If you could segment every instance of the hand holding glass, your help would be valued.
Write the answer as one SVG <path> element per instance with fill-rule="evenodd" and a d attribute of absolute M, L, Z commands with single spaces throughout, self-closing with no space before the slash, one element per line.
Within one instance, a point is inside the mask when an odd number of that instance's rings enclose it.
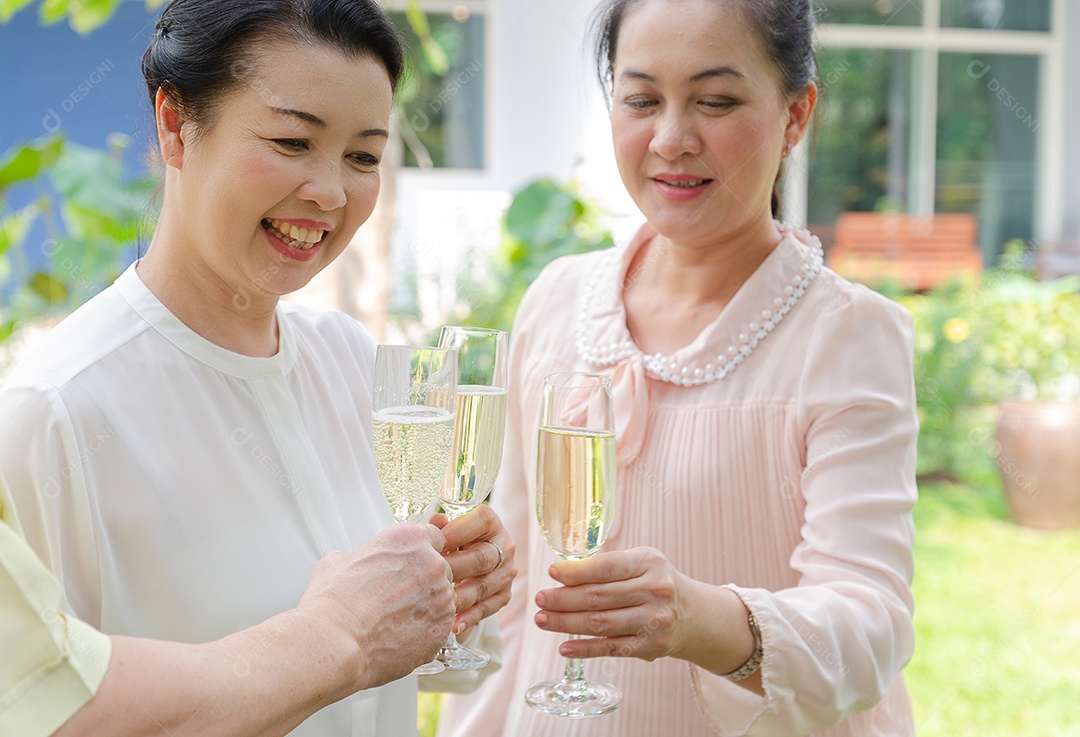
<path fill-rule="evenodd" d="M 373 397 L 373 445 L 376 470 L 384 496 L 397 522 L 418 521 L 433 504 L 449 464 L 454 428 L 457 375 L 456 353 L 454 349 L 381 345 L 377 348 Z M 440 673 L 444 668 L 437 660 L 416 668 L 416 674 Z"/>
<path fill-rule="evenodd" d="M 501 462 L 504 436 L 507 394 L 506 350 L 508 337 L 505 331 L 483 328 L 443 327 L 439 342 L 440 347 L 456 349 L 458 357 L 458 381 L 456 407 L 456 419 L 450 464 L 438 495 L 441 505 L 451 519 L 461 516 L 484 501 L 493 488 Z M 448 670 L 476 670 L 490 663 L 490 654 L 463 647 L 457 643 L 455 633 L 451 632 L 437 658 Z"/>
<path fill-rule="evenodd" d="M 563 373 L 547 376 L 544 380 L 539 437 L 536 500 L 537 517 L 547 544 L 564 559 L 578 560 L 594 554 L 604 542 L 614 520 L 617 464 L 610 380 L 603 376 L 583 373 Z M 622 693 L 612 684 L 585 680 L 582 659 L 568 659 L 562 680 L 539 683 L 527 690 L 526 699 L 530 706 L 544 713 L 566 717 L 596 716 L 616 709 L 621 704 Z"/>

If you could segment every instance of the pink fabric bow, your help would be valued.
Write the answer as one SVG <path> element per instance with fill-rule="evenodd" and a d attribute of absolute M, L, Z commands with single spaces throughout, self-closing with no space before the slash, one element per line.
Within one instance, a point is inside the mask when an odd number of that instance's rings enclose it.
<path fill-rule="evenodd" d="M 619 466 L 630 465 L 638 456 L 644 444 L 649 418 L 649 388 L 645 373 L 644 361 L 642 355 L 634 355 L 602 372 L 611 379 Z"/>

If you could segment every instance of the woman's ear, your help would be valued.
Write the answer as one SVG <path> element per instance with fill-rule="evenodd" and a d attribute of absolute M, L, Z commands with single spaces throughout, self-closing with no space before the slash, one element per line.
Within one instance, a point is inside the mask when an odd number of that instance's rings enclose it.
<path fill-rule="evenodd" d="M 161 154 L 167 166 L 182 169 L 185 146 L 183 128 L 185 120 L 182 114 L 169 98 L 164 89 L 159 88 L 155 100 L 155 112 L 157 132 Z"/>
<path fill-rule="evenodd" d="M 789 116 L 784 135 L 787 145 L 794 147 L 800 141 L 812 117 L 818 98 L 818 91 L 815 82 L 809 82 L 805 88 L 792 99 L 788 109 Z"/>

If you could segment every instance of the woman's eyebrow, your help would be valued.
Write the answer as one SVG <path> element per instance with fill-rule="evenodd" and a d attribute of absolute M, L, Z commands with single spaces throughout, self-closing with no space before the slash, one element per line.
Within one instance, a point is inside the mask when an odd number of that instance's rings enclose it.
<path fill-rule="evenodd" d="M 745 79 L 745 75 L 733 67 L 724 65 L 703 70 L 695 74 L 689 78 L 689 82 L 694 83 L 708 79 L 727 76 L 731 76 L 741 79 Z M 643 71 L 630 68 L 623 71 L 619 76 L 656 83 L 657 79 L 653 76 Z"/>
<path fill-rule="evenodd" d="M 281 115 L 295 118 L 321 129 L 327 127 L 326 122 L 314 114 L 299 110 L 288 108 L 282 108 L 270 106 L 271 110 Z M 357 133 L 357 137 L 365 138 L 372 137 L 389 137 L 389 131 L 382 128 L 374 128 L 361 131 Z"/>

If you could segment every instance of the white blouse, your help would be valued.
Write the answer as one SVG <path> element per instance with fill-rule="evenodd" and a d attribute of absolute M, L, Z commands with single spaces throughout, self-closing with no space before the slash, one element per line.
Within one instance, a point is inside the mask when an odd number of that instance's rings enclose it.
<path fill-rule="evenodd" d="M 375 344 L 362 325 L 340 313 L 311 311 L 283 301 L 277 308 L 281 347 L 273 358 L 246 357 L 221 348 L 188 329 L 147 289 L 132 266 L 111 286 L 63 321 L 16 371 L 0 394 L 0 472 L 9 482 L 28 541 L 61 580 L 67 609 L 107 633 L 195 642 L 214 640 L 297 605 L 316 562 L 331 550 L 350 550 L 393 522 L 380 493 L 372 459 L 370 398 Z M 417 678 L 410 676 L 334 704 L 309 718 L 293 734 L 314 737 L 415 736 Z M 238 678 L 256 667 L 270 640 L 232 664 Z M 206 708 L 227 710 L 228 704 L 210 704 Z"/>

